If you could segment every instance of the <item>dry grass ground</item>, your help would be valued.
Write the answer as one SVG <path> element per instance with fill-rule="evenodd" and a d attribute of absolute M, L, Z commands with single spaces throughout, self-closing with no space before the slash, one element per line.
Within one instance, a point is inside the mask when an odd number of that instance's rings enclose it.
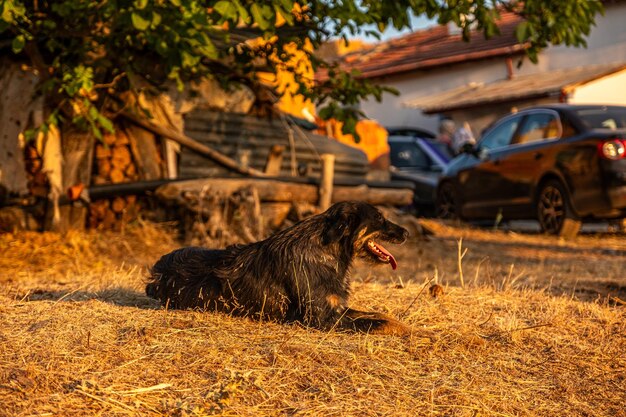
<path fill-rule="evenodd" d="M 617 235 L 583 236 L 570 243 L 538 236 L 440 226 L 437 235 L 396 248 L 399 270 L 359 266 L 355 269 L 353 306 L 396 314 L 415 328 L 412 337 L 403 338 L 314 331 L 294 325 L 284 325 L 189 311 L 165 311 L 142 294 L 146 266 L 178 245 L 163 228 L 144 224 L 127 229 L 124 234 L 88 233 L 67 235 L 43 234 L 0 235 L 0 416 L 200 416 L 204 415 L 393 416 L 626 416 L 626 307 L 621 302 L 624 297 L 626 237 Z M 437 280 L 445 294 L 434 299 L 427 289 Z M 463 274 L 462 287 L 458 266 L 460 237 Z"/>

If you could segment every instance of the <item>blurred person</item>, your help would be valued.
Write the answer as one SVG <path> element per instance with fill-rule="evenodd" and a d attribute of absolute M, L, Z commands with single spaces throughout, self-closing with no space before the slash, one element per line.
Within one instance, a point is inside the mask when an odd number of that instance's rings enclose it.
<path fill-rule="evenodd" d="M 465 121 L 462 126 L 453 134 L 452 139 L 452 149 L 454 154 L 457 155 L 462 152 L 463 148 L 468 145 L 476 145 L 476 140 L 473 135 L 469 122 Z"/>
<path fill-rule="evenodd" d="M 454 121 L 446 118 L 441 121 L 439 127 L 439 131 L 437 137 L 438 141 L 445 144 L 452 153 L 454 153 L 453 148 L 453 136 L 455 132 L 456 127 Z"/>

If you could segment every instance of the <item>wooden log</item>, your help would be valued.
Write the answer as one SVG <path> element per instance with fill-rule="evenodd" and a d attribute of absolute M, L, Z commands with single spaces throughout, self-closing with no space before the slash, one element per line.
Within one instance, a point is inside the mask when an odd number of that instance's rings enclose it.
<path fill-rule="evenodd" d="M 117 217 L 115 213 L 111 210 L 107 210 L 101 223 L 100 224 L 101 227 L 107 230 L 112 229 L 113 229 L 117 222 Z"/>
<path fill-rule="evenodd" d="M 98 175 L 97 175 L 92 178 L 92 184 L 95 185 L 101 185 L 108 184 L 108 177 L 109 176 L 105 177 Z"/>
<path fill-rule="evenodd" d="M 153 133 L 143 128 L 133 125 L 125 127 L 126 134 L 129 140 L 130 146 L 132 153 L 140 179 L 145 180 L 151 180 L 163 178 L 161 170 L 159 153 L 156 144 L 156 138 Z"/>
<path fill-rule="evenodd" d="M 132 161 L 131 153 L 127 146 L 123 145 L 119 146 L 115 145 L 117 146 L 112 147 L 111 156 L 111 163 L 113 167 L 122 170 L 126 169 Z"/>
<path fill-rule="evenodd" d="M 321 211 L 324 211 L 330 207 L 333 192 L 334 172 L 334 167 L 335 155 L 331 154 L 321 154 L 322 164 L 322 170 L 319 194 L 319 206 Z"/>
<path fill-rule="evenodd" d="M 138 178 L 137 174 L 136 165 L 132 163 L 130 163 L 126 168 L 124 171 L 125 176 L 130 179 L 132 179 L 134 180 Z"/>
<path fill-rule="evenodd" d="M 127 205 L 126 199 L 123 197 L 116 197 L 112 200 L 111 205 L 111 210 L 116 213 L 122 213 L 125 209 Z"/>
<path fill-rule="evenodd" d="M 115 133 L 106 133 L 103 135 L 102 142 L 105 144 L 110 147 L 114 145 L 117 139 L 117 137 Z"/>
<path fill-rule="evenodd" d="M 98 160 L 99 159 L 111 158 L 111 148 L 101 143 L 98 143 L 95 148 L 95 156 Z"/>
<path fill-rule="evenodd" d="M 114 144 L 116 146 L 123 146 L 128 145 L 130 144 L 130 140 L 125 130 L 123 129 L 117 129 L 114 136 L 115 137 Z"/>
<path fill-rule="evenodd" d="M 186 205 L 187 201 L 184 197 L 185 193 L 199 194 L 202 190 L 229 195 L 244 187 L 253 186 L 258 190 L 260 202 L 304 202 L 317 205 L 319 198 L 317 185 L 291 183 L 274 180 L 227 178 L 214 178 L 212 179 L 202 179 L 183 181 L 166 184 L 158 188 L 155 193 L 160 199 Z M 376 205 L 406 206 L 412 202 L 413 193 L 412 189 L 380 188 L 371 188 L 364 184 L 357 186 L 334 186 L 332 194 L 331 203 L 335 203 L 340 201 L 357 200 L 363 201 Z"/>
<path fill-rule="evenodd" d="M 98 175 L 104 178 L 110 177 L 109 176 L 112 168 L 110 159 L 98 159 L 96 162 Z"/>
<path fill-rule="evenodd" d="M 125 182 L 126 178 L 123 171 L 121 169 L 117 168 L 113 168 L 110 173 L 110 178 L 111 182 L 115 184 Z"/>
<path fill-rule="evenodd" d="M 89 208 L 90 215 L 90 219 L 94 220 L 94 223 L 89 223 L 94 227 L 104 218 L 109 206 L 109 201 L 105 199 L 101 199 L 103 200 L 99 200 L 91 202 Z"/>

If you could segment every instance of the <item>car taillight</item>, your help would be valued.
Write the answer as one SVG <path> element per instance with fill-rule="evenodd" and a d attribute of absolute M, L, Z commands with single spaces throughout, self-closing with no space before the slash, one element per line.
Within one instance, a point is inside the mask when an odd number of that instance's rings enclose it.
<path fill-rule="evenodd" d="M 600 156 L 606 159 L 615 160 L 621 159 L 626 157 L 626 140 L 620 139 L 612 139 L 610 140 L 601 142 L 598 144 L 598 148 Z"/>

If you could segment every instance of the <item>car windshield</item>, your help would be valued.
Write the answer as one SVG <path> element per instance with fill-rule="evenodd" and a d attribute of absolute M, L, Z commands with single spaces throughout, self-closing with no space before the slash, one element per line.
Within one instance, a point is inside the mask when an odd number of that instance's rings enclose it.
<path fill-rule="evenodd" d="M 575 112 L 588 129 L 608 129 L 613 130 L 626 128 L 626 107 L 622 108 L 614 107 L 599 107 L 597 108 L 590 108 L 575 110 Z"/>

